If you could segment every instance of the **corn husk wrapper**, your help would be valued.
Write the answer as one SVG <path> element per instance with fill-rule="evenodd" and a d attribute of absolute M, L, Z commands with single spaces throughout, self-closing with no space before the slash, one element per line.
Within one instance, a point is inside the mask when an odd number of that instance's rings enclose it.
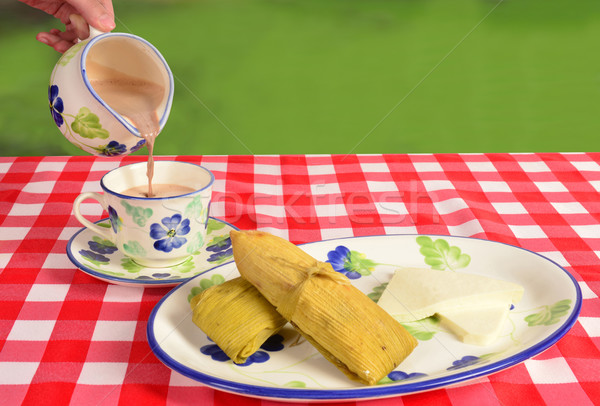
<path fill-rule="evenodd" d="M 327 359 L 353 380 L 372 385 L 384 377 L 407 357 L 417 345 L 417 341 L 394 319 L 374 302 L 351 284 L 347 277 L 334 271 L 330 264 L 318 261 L 288 241 L 264 232 L 252 231 L 231 231 L 231 236 L 235 261 L 240 274 L 256 287 L 299 332 Z"/>
<path fill-rule="evenodd" d="M 231 358 L 234 363 L 244 363 L 248 357 L 258 350 L 261 345 L 272 335 L 279 331 L 287 322 L 261 294 L 254 286 L 242 278 L 238 277 L 218 285 L 213 286 L 193 297 L 190 303 L 193 313 L 193 322 Z"/>

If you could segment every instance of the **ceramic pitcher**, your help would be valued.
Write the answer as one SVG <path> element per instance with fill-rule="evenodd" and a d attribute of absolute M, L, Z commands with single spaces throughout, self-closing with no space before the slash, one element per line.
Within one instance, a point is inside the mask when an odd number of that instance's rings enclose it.
<path fill-rule="evenodd" d="M 101 156 L 110 156 L 125 155 L 140 149 L 145 143 L 139 131 L 129 119 L 119 114 L 100 97 L 91 85 L 90 73 L 86 67 L 89 63 L 97 63 L 128 75 L 163 85 L 166 90 L 157 110 L 161 131 L 167 121 L 172 103 L 174 86 L 172 73 L 166 61 L 157 49 L 143 38 L 127 33 L 103 33 L 90 27 L 90 37 L 77 43 L 62 55 L 52 72 L 48 92 L 50 110 L 54 121 L 62 133 L 72 144 L 89 153 Z"/>

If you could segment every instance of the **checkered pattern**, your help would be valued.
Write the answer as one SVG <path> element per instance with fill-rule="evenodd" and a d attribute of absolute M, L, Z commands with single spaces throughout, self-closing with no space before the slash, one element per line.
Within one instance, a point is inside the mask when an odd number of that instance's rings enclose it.
<path fill-rule="evenodd" d="M 600 153 L 541 154 L 486 154 L 255 156 L 158 157 L 199 163 L 212 170 L 216 178 L 211 214 L 245 229 L 262 229 L 299 243 L 339 237 L 400 233 L 424 233 L 478 237 L 517 245 L 543 254 L 566 268 L 578 281 L 584 294 L 581 316 L 570 332 L 549 350 L 517 366 L 465 385 L 383 400 L 342 403 L 368 406 L 430 404 L 478 405 L 547 404 L 600 404 Z M 146 341 L 145 330 L 149 313 L 168 288 L 132 288 L 107 284 L 78 271 L 64 254 L 68 240 L 81 226 L 72 214 L 72 203 L 79 192 L 100 190 L 98 181 L 105 172 L 120 165 L 145 159 L 139 156 L 122 158 L 68 157 L 0 158 L 0 403 L 14 405 L 164 404 L 239 405 L 272 406 L 275 402 L 256 400 L 213 390 L 169 370 L 154 357 Z M 82 211 L 90 217 L 105 217 L 96 204 L 82 205 Z"/>

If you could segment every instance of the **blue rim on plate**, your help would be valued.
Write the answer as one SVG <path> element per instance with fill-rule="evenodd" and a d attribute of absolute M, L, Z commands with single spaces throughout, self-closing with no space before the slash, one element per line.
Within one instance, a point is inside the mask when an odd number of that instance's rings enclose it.
<path fill-rule="evenodd" d="M 529 346 L 515 347 L 515 353 L 482 366 L 471 366 L 462 371 L 442 374 L 438 377 L 427 378 L 413 383 L 395 383 L 372 386 L 353 387 L 338 389 L 296 388 L 245 383 L 239 380 L 219 377 L 214 374 L 212 369 L 202 370 L 191 368 L 180 362 L 179 355 L 173 355 L 163 348 L 156 335 L 157 324 L 163 323 L 156 317 L 163 306 L 174 306 L 172 298 L 186 295 L 184 290 L 195 284 L 196 277 L 174 289 L 159 301 L 151 313 L 147 326 L 147 336 L 151 349 L 164 364 L 173 370 L 213 388 L 233 393 L 272 400 L 293 401 L 305 401 L 314 400 L 327 401 L 360 400 L 389 397 L 441 388 L 494 373 L 515 365 L 539 354 L 553 345 L 566 334 L 576 321 L 580 311 L 582 302 L 581 291 L 575 278 L 562 267 L 550 259 L 532 251 L 504 243 L 474 238 L 436 235 L 399 235 L 350 237 L 303 244 L 302 248 L 314 256 L 320 246 L 326 244 L 332 248 L 337 244 L 354 243 L 360 247 L 360 243 L 379 238 L 415 239 L 421 237 L 447 239 L 453 241 L 469 240 L 469 243 L 482 244 L 493 250 L 499 247 L 509 247 L 501 249 L 515 249 L 515 257 L 525 255 L 528 260 L 537 261 L 548 266 L 549 274 L 544 275 L 550 283 L 555 282 L 561 289 L 565 281 L 571 281 L 564 288 L 574 300 L 572 307 L 566 318 L 559 325 L 546 329 L 540 340 Z M 234 263 L 228 263 L 212 269 L 209 274 L 220 271 L 237 272 Z M 191 324 L 189 304 L 185 302 L 182 306 L 188 305 L 187 309 L 178 310 L 178 317 L 186 313 Z M 173 309 L 169 308 L 169 315 L 174 316 Z M 176 325 L 181 328 L 179 324 L 182 320 L 178 319 Z M 534 287 L 533 282 L 523 279 Z M 321 252 L 317 259 L 323 260 Z M 519 275 L 513 271 L 512 276 Z"/>
<path fill-rule="evenodd" d="M 215 253 L 210 248 L 209 242 L 202 248 L 198 254 L 192 256 L 191 261 L 186 261 L 188 267 L 182 272 L 170 273 L 174 269 L 181 266 L 182 264 L 171 267 L 161 268 L 146 268 L 133 263 L 136 268 L 128 272 L 120 268 L 116 271 L 115 266 L 110 261 L 102 265 L 98 265 L 88 259 L 88 262 L 84 262 L 84 258 L 79 251 L 83 248 L 90 238 L 97 235 L 92 231 L 84 227 L 71 237 L 67 245 L 66 251 L 69 259 L 75 266 L 88 275 L 110 283 L 132 286 L 161 287 L 177 285 L 191 278 L 206 272 L 222 264 L 232 262 L 232 256 L 230 252 L 218 258 L 214 261 L 210 260 Z M 229 223 L 217 218 L 209 217 L 209 229 L 212 225 L 219 228 L 213 233 L 206 237 L 227 236 L 230 230 L 237 230 L 238 228 Z M 126 257 L 114 247 L 111 255 L 118 256 L 117 260 Z M 150 270 L 156 275 L 160 275 L 162 270 L 163 277 L 149 277 L 144 270 Z M 110 221 L 107 217 L 96 222 L 96 224 Z M 106 255 L 102 260 L 109 260 Z"/>

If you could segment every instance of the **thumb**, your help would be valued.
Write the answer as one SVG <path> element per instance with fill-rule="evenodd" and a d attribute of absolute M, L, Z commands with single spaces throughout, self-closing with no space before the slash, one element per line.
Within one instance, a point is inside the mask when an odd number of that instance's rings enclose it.
<path fill-rule="evenodd" d="M 88 24 L 104 32 L 110 31 L 115 28 L 114 13 L 111 0 L 67 0 L 78 11 Z"/>

